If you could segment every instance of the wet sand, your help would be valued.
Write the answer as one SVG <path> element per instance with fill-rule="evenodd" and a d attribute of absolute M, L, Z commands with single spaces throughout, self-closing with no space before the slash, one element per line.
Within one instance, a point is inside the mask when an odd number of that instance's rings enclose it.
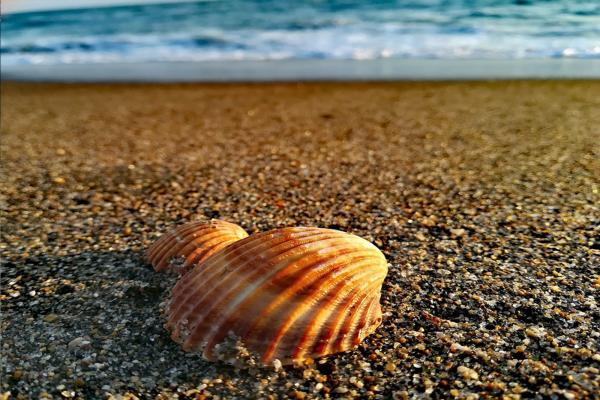
<path fill-rule="evenodd" d="M 539 79 L 598 79 L 600 69 L 600 60 L 591 58 L 519 59 L 492 60 L 482 59 L 394 59 L 389 58 L 368 60 L 326 59 L 268 60 L 257 61 L 249 60 L 186 62 L 138 62 L 90 64 L 69 63 L 55 64 L 3 64 L 1 69 L 2 79 L 29 82 L 128 82 L 242 82 L 351 81 L 370 81 L 425 80 L 440 81 L 459 80 L 526 79 L 532 77 Z"/>
<path fill-rule="evenodd" d="M 2 84 L 1 128 L 2 377 L 1 390 L 21 399 L 41 396 L 93 398 L 130 394 L 143 398 L 266 397 L 405 398 L 428 396 L 439 398 L 534 397 L 591 398 L 600 391 L 600 310 L 597 300 L 600 283 L 600 145 L 600 81 L 517 81 L 484 83 L 218 84 L 120 85 Z M 330 227 L 355 233 L 377 244 L 390 264 L 382 295 L 384 322 L 380 328 L 353 352 L 331 356 L 301 367 L 243 370 L 209 362 L 179 349 L 162 326 L 159 305 L 175 280 L 154 272 L 142 259 L 142 251 L 166 229 L 189 220 L 219 218 L 240 224 L 248 233 L 297 224 Z"/>

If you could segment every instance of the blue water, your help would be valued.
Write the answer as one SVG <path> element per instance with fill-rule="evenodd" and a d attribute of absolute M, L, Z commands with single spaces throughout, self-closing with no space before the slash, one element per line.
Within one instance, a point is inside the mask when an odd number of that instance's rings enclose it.
<path fill-rule="evenodd" d="M 1 25 L 1 57 L 3 65 L 126 62 L 285 59 L 464 59 L 567 58 L 600 58 L 600 0 L 437 0 L 381 1 L 338 0 L 334 1 L 259 0 L 219 0 L 26 13 L 3 15 Z"/>

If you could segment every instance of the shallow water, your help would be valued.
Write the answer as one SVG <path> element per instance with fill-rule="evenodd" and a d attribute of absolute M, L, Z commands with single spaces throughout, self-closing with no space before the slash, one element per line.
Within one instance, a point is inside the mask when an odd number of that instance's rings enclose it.
<path fill-rule="evenodd" d="M 2 65 L 171 61 L 298 59 L 429 59 L 434 58 L 449 59 L 600 58 L 600 3 L 595 0 L 550 0 L 542 1 L 468 0 L 354 1 L 233 0 L 229 1 L 206 1 L 39 12 L 5 15 L 1 24 Z"/>

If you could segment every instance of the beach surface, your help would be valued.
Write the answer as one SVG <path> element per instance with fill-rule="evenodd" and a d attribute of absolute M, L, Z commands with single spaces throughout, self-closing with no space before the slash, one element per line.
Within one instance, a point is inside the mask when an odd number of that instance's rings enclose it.
<path fill-rule="evenodd" d="M 1 216 L 2 391 L 16 398 L 48 397 L 61 398 L 208 398 L 415 398 L 549 397 L 579 399 L 596 397 L 600 390 L 600 238 L 600 81 L 506 81 L 502 82 L 247 84 L 2 84 L 0 188 Z M 183 352 L 164 328 L 159 308 L 176 278 L 155 272 L 143 261 L 143 251 L 166 230 L 183 222 L 215 218 L 237 223 L 251 233 L 279 227 L 307 225 L 341 229 L 364 237 L 380 247 L 390 264 L 382 292 L 383 324 L 355 350 L 291 368 L 238 369 Z"/>

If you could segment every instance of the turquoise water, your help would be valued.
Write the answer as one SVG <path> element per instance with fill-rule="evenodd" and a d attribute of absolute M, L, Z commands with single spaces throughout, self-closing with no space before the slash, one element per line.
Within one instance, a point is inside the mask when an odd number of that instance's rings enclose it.
<path fill-rule="evenodd" d="M 600 0 L 512 0 L 458 0 L 358 1 L 231 0 L 227 1 L 207 1 L 11 14 L 2 17 L 1 28 L 2 66 L 58 64 L 184 61 L 272 60 L 301 59 L 367 60 L 380 59 L 485 59 L 600 58 Z"/>

